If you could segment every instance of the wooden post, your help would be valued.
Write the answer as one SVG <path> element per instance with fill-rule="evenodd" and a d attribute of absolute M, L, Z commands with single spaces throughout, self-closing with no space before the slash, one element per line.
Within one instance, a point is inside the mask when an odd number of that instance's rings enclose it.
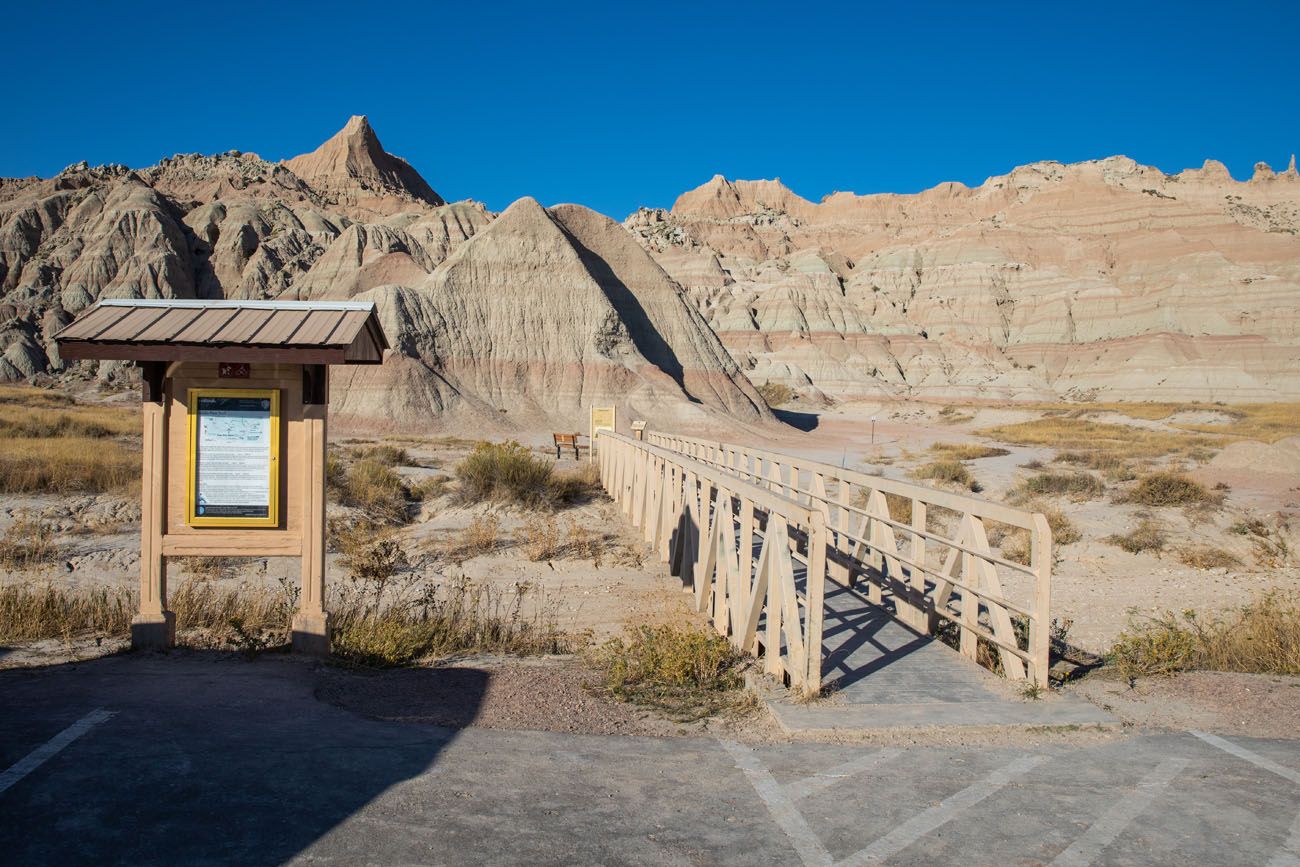
<path fill-rule="evenodd" d="M 322 655 L 329 654 L 328 616 L 324 610 L 326 527 L 325 484 L 328 395 L 328 374 L 325 365 L 311 365 L 304 368 L 303 416 L 301 449 L 304 460 L 302 504 L 301 586 L 298 611 L 293 619 L 291 640 L 293 651 Z"/>
<path fill-rule="evenodd" d="M 166 516 L 166 495 L 168 475 L 168 405 L 165 384 L 165 362 L 144 362 L 142 366 L 142 399 L 143 441 L 140 588 L 140 607 L 131 624 L 132 649 L 162 649 L 172 647 L 175 642 L 176 621 L 174 613 L 167 610 L 167 575 L 163 544 Z"/>
<path fill-rule="evenodd" d="M 1034 593 L 1032 608 L 1034 615 L 1030 622 L 1029 637 L 1029 652 L 1032 660 L 1029 678 L 1040 687 L 1047 687 L 1050 673 L 1050 607 L 1051 571 L 1053 559 L 1051 529 L 1044 515 L 1036 513 L 1031 517 L 1034 527 L 1031 533 L 1031 563 L 1035 573 Z"/>
<path fill-rule="evenodd" d="M 807 672 L 804 689 L 812 696 L 821 692 L 822 671 L 822 647 L 827 551 L 830 541 L 826 517 L 821 510 L 814 508 L 810 515 L 806 584 L 806 619 L 805 644 Z"/>

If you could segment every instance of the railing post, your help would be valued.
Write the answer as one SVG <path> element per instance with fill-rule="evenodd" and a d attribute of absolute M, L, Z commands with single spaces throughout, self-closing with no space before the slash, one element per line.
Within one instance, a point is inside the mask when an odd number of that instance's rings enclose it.
<path fill-rule="evenodd" d="M 1044 515 L 1036 513 L 1031 517 L 1035 528 L 1031 531 L 1031 566 L 1035 572 L 1034 594 L 1032 608 L 1034 615 L 1030 620 L 1029 637 L 1029 652 L 1031 656 L 1031 670 L 1028 677 L 1039 687 L 1047 687 L 1050 670 L 1050 599 L 1052 558 L 1053 560 L 1051 529 Z"/>
<path fill-rule="evenodd" d="M 825 515 L 814 508 L 810 513 L 807 575 L 806 580 L 806 597 L 807 601 L 806 618 L 805 649 L 807 657 L 807 672 L 805 688 L 809 694 L 817 694 L 821 691 L 822 673 L 822 648 L 827 552 L 830 541 Z"/>

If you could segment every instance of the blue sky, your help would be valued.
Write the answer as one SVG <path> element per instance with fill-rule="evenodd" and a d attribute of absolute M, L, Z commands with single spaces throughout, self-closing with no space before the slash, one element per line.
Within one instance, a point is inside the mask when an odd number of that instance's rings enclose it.
<path fill-rule="evenodd" d="M 7 10 L 5 128 L 0 131 L 0 175 L 50 175 L 78 159 L 142 166 L 174 153 L 241 148 L 275 160 L 310 151 L 354 114 L 368 114 L 388 150 L 406 157 L 445 198 L 477 198 L 497 210 L 525 194 L 549 204 L 576 201 L 620 218 L 640 205 L 669 206 L 677 195 L 719 173 L 732 178 L 781 177 L 795 192 L 815 200 L 834 190 L 913 192 L 950 179 L 971 184 L 1034 160 L 1076 161 L 1120 153 L 1171 172 L 1219 158 L 1240 179 L 1261 159 L 1280 169 L 1300 144 L 1300 3 L 1035 3 L 961 2 L 820 4 L 807 2 L 550 4 L 458 1 L 337 4 L 23 3 Z"/>

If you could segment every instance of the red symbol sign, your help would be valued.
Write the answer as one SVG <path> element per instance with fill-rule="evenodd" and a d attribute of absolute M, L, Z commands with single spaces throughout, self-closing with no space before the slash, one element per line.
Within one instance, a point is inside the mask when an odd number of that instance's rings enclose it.
<path fill-rule="evenodd" d="M 247 363 L 238 363 L 220 362 L 218 373 L 220 378 L 242 378 L 247 379 L 250 375 L 250 365 Z"/>

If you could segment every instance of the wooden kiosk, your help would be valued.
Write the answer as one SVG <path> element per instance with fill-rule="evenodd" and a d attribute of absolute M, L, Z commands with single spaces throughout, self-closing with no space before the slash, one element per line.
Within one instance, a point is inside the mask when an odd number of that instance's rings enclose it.
<path fill-rule="evenodd" d="M 138 361 L 142 371 L 143 451 L 140 609 L 132 623 L 132 647 L 159 648 L 175 644 L 175 615 L 167 609 L 167 558 L 173 556 L 293 556 L 301 560 L 301 593 L 291 632 L 294 651 L 328 653 L 329 645 L 325 597 L 325 467 L 328 400 L 328 364 L 380 364 L 388 344 L 371 302 L 196 301 L 192 300 L 101 300 L 55 336 L 63 359 L 117 359 Z"/>

